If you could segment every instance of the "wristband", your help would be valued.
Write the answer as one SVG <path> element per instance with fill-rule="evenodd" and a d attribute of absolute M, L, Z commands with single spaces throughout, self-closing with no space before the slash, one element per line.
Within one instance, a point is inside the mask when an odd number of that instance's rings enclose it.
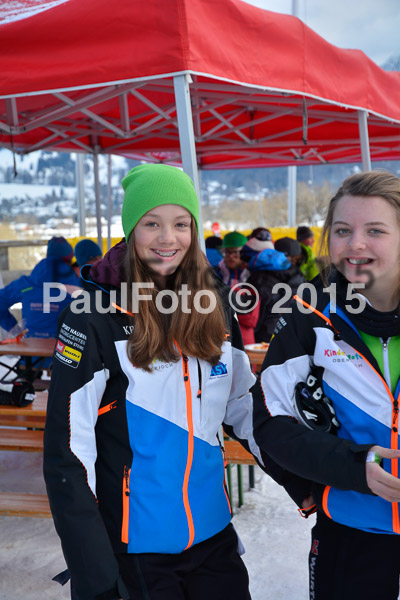
<path fill-rule="evenodd" d="M 366 463 L 376 463 L 380 465 L 382 464 L 382 457 L 374 451 L 373 450 L 369 450 L 366 457 Z"/>

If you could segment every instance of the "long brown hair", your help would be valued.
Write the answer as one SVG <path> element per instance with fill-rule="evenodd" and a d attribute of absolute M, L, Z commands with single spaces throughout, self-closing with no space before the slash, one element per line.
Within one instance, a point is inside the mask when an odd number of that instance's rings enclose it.
<path fill-rule="evenodd" d="M 400 224 L 400 178 L 388 172 L 382 171 L 372 171 L 359 173 L 346 178 L 330 201 L 324 225 L 321 234 L 318 251 L 319 257 L 328 257 L 329 261 L 329 266 L 320 274 L 325 284 L 329 276 L 332 264 L 330 249 L 330 242 L 334 211 L 339 200 L 345 196 L 381 197 L 387 201 L 395 208 L 398 220 Z"/>
<path fill-rule="evenodd" d="M 222 301 L 216 289 L 209 265 L 199 246 L 195 223 L 192 216 L 191 229 L 191 244 L 176 272 L 168 279 L 168 288 L 178 296 L 178 308 L 170 314 L 164 314 L 158 310 L 155 301 L 159 291 L 156 286 L 151 289 L 146 288 L 140 293 L 153 296 L 151 300 L 139 302 L 139 311 L 132 317 L 133 330 L 129 337 L 127 351 L 130 361 L 136 366 L 151 372 L 151 363 L 157 358 L 167 362 L 177 361 L 180 356 L 174 344 L 175 340 L 182 353 L 206 360 L 215 366 L 220 358 L 222 345 L 226 335 L 227 327 Z M 129 238 L 124 266 L 128 292 L 128 311 L 132 313 L 132 297 L 129 292 L 132 288 L 132 283 L 142 282 L 154 283 L 149 270 L 138 256 L 135 247 L 134 229 Z M 205 314 L 197 311 L 193 303 L 195 293 L 204 290 L 215 295 L 216 303 L 214 310 Z M 187 312 L 182 311 L 182 296 L 178 294 L 184 283 L 191 293 L 187 298 Z M 202 296 L 199 303 L 202 308 L 208 308 L 208 301 Z"/>

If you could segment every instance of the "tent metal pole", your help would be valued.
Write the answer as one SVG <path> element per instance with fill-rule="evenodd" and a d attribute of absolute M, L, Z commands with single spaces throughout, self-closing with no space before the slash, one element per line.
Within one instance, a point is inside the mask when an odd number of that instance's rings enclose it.
<path fill-rule="evenodd" d="M 108 185 L 108 193 L 107 214 L 107 250 L 111 249 L 111 230 L 112 208 L 112 155 L 108 153 L 107 158 L 107 163 Z"/>
<path fill-rule="evenodd" d="M 96 151 L 93 156 L 94 166 L 95 193 L 96 209 L 97 238 L 97 242 L 101 249 L 103 248 L 102 239 L 101 209 L 100 181 L 99 177 L 99 173 L 98 152 Z"/>
<path fill-rule="evenodd" d="M 362 165 L 363 171 L 371 171 L 371 162 L 369 140 L 368 128 L 367 119 L 368 115 L 367 111 L 363 110 L 358 110 L 358 123 L 360 136 L 360 140 L 362 160 Z"/>
<path fill-rule="evenodd" d="M 288 227 L 295 227 L 296 223 L 296 196 L 297 174 L 297 166 L 293 165 L 288 167 Z"/>
<path fill-rule="evenodd" d="M 83 153 L 77 152 L 76 155 L 76 182 L 77 190 L 78 212 L 79 236 L 82 237 L 86 237 L 86 221 L 85 198 L 84 171 L 84 163 L 85 157 Z"/>
<path fill-rule="evenodd" d="M 198 173 L 196 155 L 192 110 L 191 105 L 189 83 L 191 82 L 191 78 L 189 74 L 179 75 L 174 76 L 174 87 L 180 145 L 182 164 L 184 172 L 192 178 L 199 201 L 199 242 L 203 251 L 205 251 L 205 247 L 203 231 L 203 225 L 201 209 L 201 192 Z"/>

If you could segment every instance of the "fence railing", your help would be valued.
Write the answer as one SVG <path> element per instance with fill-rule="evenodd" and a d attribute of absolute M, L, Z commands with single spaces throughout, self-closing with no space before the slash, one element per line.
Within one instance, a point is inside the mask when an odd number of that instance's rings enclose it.
<path fill-rule="evenodd" d="M 8 271 L 10 263 L 9 256 L 9 248 L 17 248 L 41 246 L 47 246 L 48 240 L 8 240 L 6 241 L 0 241 L 0 271 Z"/>

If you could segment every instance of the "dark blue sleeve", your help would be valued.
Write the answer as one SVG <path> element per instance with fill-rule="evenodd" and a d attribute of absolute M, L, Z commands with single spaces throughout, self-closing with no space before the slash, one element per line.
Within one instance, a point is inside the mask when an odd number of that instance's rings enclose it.
<path fill-rule="evenodd" d="M 15 304 L 22 301 L 22 291 L 25 280 L 28 286 L 30 284 L 25 276 L 12 282 L 2 289 L 0 291 L 0 326 L 9 331 L 17 322 L 13 315 L 9 312 L 9 308 Z"/>

